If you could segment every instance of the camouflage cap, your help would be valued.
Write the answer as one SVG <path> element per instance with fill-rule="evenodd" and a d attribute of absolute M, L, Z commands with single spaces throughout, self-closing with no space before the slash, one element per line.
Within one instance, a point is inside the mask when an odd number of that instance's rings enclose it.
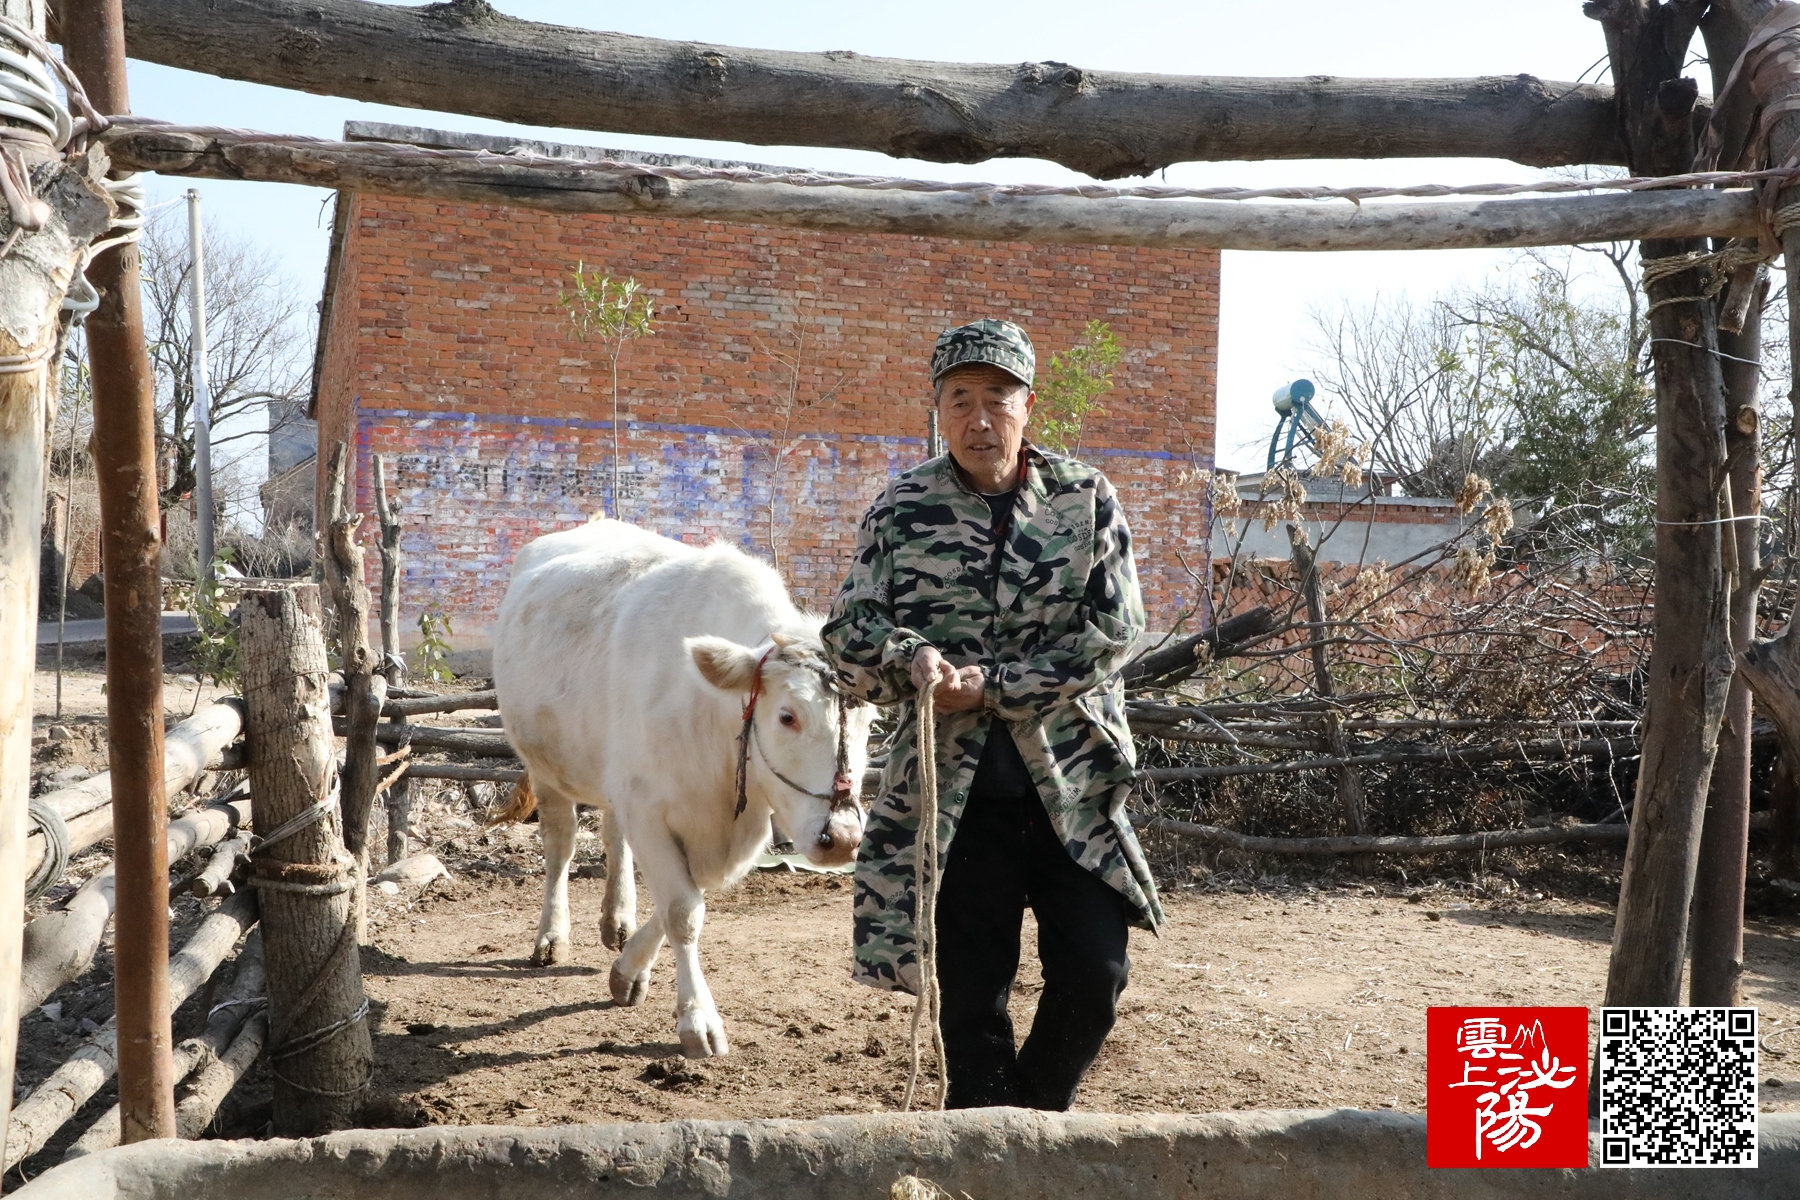
<path fill-rule="evenodd" d="M 1035 370 L 1035 350 L 1026 332 L 1014 322 L 996 319 L 983 319 L 972 323 L 945 330 L 938 337 L 931 360 L 931 376 L 934 386 L 948 371 L 960 366 L 972 364 L 989 364 L 1000 368 L 1029 386 L 1033 386 Z"/>

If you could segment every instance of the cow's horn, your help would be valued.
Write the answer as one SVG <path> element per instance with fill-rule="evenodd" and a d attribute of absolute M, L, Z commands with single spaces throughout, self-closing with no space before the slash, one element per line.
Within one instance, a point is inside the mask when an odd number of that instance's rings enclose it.
<path fill-rule="evenodd" d="M 778 631 L 771 634 L 771 638 L 775 645 L 780 648 L 786 648 L 794 644 L 798 639 L 790 635 Z"/>

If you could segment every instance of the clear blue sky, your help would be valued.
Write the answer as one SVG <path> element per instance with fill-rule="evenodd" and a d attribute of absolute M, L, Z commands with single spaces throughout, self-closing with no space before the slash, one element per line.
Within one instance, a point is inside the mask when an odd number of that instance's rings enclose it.
<path fill-rule="evenodd" d="M 1089 68 L 1189 74 L 1391 76 L 1533 75 L 1568 81 L 1592 69 L 1605 52 L 1600 27 L 1581 15 L 1579 0 L 1517 0 L 1485 4 L 1414 0 L 1290 0 L 1282 4 L 1219 0 L 1115 0 L 1103 5 L 1052 0 L 1032 4 L 929 6 L 885 0 L 855 4 L 768 0 L 760 4 L 697 2 L 632 7 L 553 0 L 496 0 L 495 7 L 518 17 L 666 38 L 802 51 L 845 49 L 867 54 L 956 61 L 1061 60 Z M 1425 294 L 1502 269 L 1509 256 L 1492 251 L 1326 254 L 1226 253 L 1223 279 L 1218 457 L 1221 465 L 1255 469 L 1272 419 L 1267 397 L 1280 381 L 1312 370 L 1305 353 L 1309 307 L 1380 291 Z M 384 120 L 471 131 L 521 131 L 498 122 L 289 92 L 133 61 L 130 78 L 134 112 L 175 121 L 337 137 L 346 119 Z M 833 169 L 937 178 L 1061 182 L 1079 177 L 1040 161 L 1005 160 L 965 167 L 913 162 L 871 153 L 679 140 L 557 128 L 549 112 L 535 137 Z M 304 289 L 315 293 L 322 278 L 328 235 L 328 192 L 291 186 L 199 182 L 208 213 L 231 232 L 272 246 Z M 1538 173 L 1503 161 L 1442 159 L 1191 164 L 1168 170 L 1174 183 L 1455 183 L 1531 179 Z M 151 178 L 151 201 L 173 198 L 190 186 L 186 180 Z"/>

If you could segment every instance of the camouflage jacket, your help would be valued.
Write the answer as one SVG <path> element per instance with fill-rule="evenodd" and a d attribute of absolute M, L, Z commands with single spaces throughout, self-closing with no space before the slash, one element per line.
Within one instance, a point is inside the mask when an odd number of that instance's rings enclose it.
<path fill-rule="evenodd" d="M 991 719 L 1007 722 L 1055 829 L 1073 858 L 1122 894 L 1137 911 L 1137 924 L 1152 930 L 1163 920 L 1151 876 L 1124 811 L 1136 763 L 1118 674 L 1145 622 L 1127 526 L 1112 486 L 1100 472 L 1078 461 L 1027 447 L 1025 471 L 995 575 L 995 537 L 987 502 L 966 487 L 947 455 L 895 476 L 861 522 L 856 559 L 824 629 L 824 641 L 843 687 L 877 705 L 902 704 L 897 732 L 858 854 L 854 905 L 855 977 L 876 987 L 913 991 L 916 978 L 913 879 L 919 784 L 911 662 L 919 646 L 933 644 L 952 666 L 982 665 L 989 677 L 983 710 L 938 715 L 940 854 L 947 859 Z"/>

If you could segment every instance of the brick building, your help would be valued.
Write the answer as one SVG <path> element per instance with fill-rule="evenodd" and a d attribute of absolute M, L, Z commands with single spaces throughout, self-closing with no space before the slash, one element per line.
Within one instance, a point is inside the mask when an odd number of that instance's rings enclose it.
<path fill-rule="evenodd" d="M 450 614 L 460 641 L 479 646 L 505 589 L 514 553 L 532 538 L 606 512 L 691 543 L 721 538 L 777 562 L 801 602 L 822 611 L 839 586 L 861 514 L 889 476 L 924 459 L 930 397 L 925 364 L 939 330 L 981 316 L 1009 316 L 1032 332 L 1042 363 L 1075 341 L 1088 320 L 1107 320 L 1126 354 L 1102 416 L 1089 422 L 1080 450 L 1119 486 L 1133 528 L 1152 626 L 1165 626 L 1204 597 L 1207 551 L 1206 489 L 1183 477 L 1213 464 L 1219 280 L 1217 251 L 982 243 L 897 235 L 842 235 L 640 216 L 562 215 L 479 205 L 343 193 L 338 201 L 322 316 L 314 400 L 323 465 L 335 440 L 354 444 L 360 506 L 370 512 L 368 456 L 391 456 L 404 523 L 403 622 L 433 604 Z M 578 262 L 637 280 L 658 307 L 654 334 L 629 345 L 620 362 L 619 488 L 614 497 L 610 367 L 600 347 L 575 339 L 559 298 Z M 395 127 L 353 126 L 346 135 L 506 151 L 516 142 Z M 537 153 L 648 158 L 611 151 L 533 145 Z"/>

